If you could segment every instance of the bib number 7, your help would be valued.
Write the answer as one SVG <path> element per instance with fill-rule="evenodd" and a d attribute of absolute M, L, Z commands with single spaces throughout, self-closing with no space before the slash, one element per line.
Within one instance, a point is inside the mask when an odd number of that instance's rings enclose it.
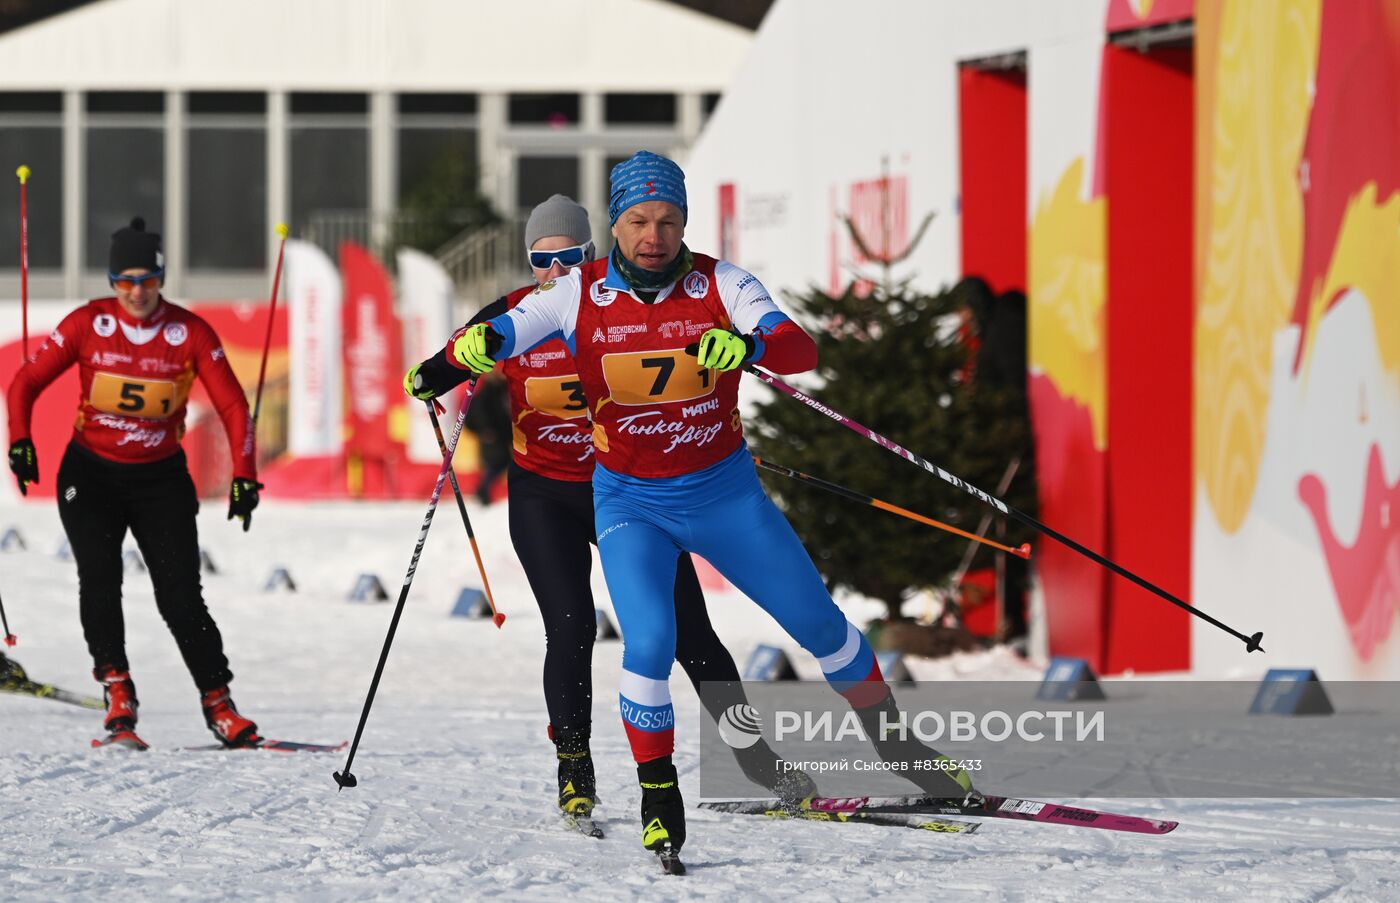
<path fill-rule="evenodd" d="M 685 353 L 683 349 L 664 349 L 651 351 L 623 352 L 604 355 L 601 362 L 604 378 L 612 400 L 617 404 L 635 406 L 687 401 L 713 394 L 715 381 L 712 370 L 698 366 L 694 357 Z"/>

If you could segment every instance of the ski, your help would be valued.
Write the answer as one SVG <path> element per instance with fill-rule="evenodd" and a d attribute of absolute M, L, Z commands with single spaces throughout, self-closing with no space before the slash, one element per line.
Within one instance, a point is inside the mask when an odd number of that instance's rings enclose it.
<path fill-rule="evenodd" d="M 564 824 L 569 828 L 585 836 L 598 839 L 602 839 L 605 835 L 603 830 L 590 815 L 579 815 L 565 814 L 563 818 Z"/>
<path fill-rule="evenodd" d="M 832 812 L 808 809 L 797 810 L 781 809 L 769 809 L 757 814 L 777 819 L 791 818 L 832 823 L 859 823 L 900 827 L 929 831 L 935 833 L 974 833 L 982 825 L 976 822 L 926 816 L 915 813 L 889 813 L 864 811 Z"/>
<path fill-rule="evenodd" d="M 950 800 L 926 796 L 895 797 L 811 798 L 802 809 L 825 813 L 930 814 L 1014 819 L 1136 833 L 1159 835 L 1168 833 L 1178 827 L 1178 822 L 1145 818 L 1033 800 L 988 796 L 979 804 L 964 805 Z M 777 799 L 763 800 L 719 800 L 702 802 L 699 807 L 723 812 L 758 814 L 784 808 Z"/>
<path fill-rule="evenodd" d="M 232 747 L 221 744 L 212 744 L 182 748 L 188 751 L 233 751 L 249 749 L 267 750 L 281 752 L 303 752 L 320 753 L 337 752 L 348 747 L 348 741 L 342 741 L 337 744 L 318 744 L 256 737 L 249 741 Z"/>
<path fill-rule="evenodd" d="M 40 683 L 30 680 L 22 667 L 15 661 L 5 658 L 0 663 L 0 691 L 31 696 L 42 699 L 50 699 L 91 709 L 103 710 L 107 707 L 101 699 L 83 695 L 62 689 L 49 684 Z"/>
<path fill-rule="evenodd" d="M 92 748 L 99 748 L 112 746 L 141 751 L 149 750 L 149 745 L 132 730 L 122 729 L 109 733 L 106 737 L 92 740 L 91 744 Z"/>

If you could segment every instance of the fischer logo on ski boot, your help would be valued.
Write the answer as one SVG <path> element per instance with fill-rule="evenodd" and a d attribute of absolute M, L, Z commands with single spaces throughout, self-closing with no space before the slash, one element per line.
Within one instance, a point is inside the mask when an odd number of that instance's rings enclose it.
<path fill-rule="evenodd" d="M 678 784 L 677 774 L 670 755 L 638 764 L 639 783 L 642 789 L 641 814 L 643 829 L 642 843 L 645 848 L 657 854 L 663 869 L 669 874 L 684 874 L 684 867 L 678 857 L 686 836 L 686 825 L 683 799 Z"/>
<path fill-rule="evenodd" d="M 594 767 L 589 748 L 590 734 L 589 726 L 579 728 L 550 728 L 549 733 L 555 745 L 558 764 L 559 808 L 567 815 L 590 816 L 596 803 L 596 783 Z"/>

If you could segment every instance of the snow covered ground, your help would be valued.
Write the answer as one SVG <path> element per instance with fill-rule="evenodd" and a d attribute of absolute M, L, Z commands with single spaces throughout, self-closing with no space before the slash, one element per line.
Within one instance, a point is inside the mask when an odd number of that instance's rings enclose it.
<path fill-rule="evenodd" d="M 458 516 L 449 499 L 439 510 L 354 768 L 361 786 L 340 792 L 331 777 L 345 756 L 179 750 L 208 742 L 195 690 L 157 613 L 145 574 L 127 574 L 128 651 L 141 702 L 141 734 L 156 747 L 144 754 L 87 748 L 101 728 L 98 712 L 0 693 L 0 898 L 22 900 L 239 898 L 357 900 L 759 898 L 928 900 L 1153 899 L 1400 900 L 1400 808 L 1394 801 L 1106 800 L 1084 804 L 1182 822 L 1172 835 L 1154 837 L 996 820 L 972 836 L 936 835 L 885 827 L 774 822 L 695 809 L 698 704 L 683 676 L 673 681 L 679 718 L 678 761 L 691 801 L 686 878 L 665 877 L 640 847 L 635 776 L 615 707 L 621 644 L 601 643 L 595 652 L 595 737 L 605 841 L 566 833 L 551 812 L 554 766 L 540 687 L 543 627 L 506 535 L 505 505 L 470 508 L 496 597 L 509 617 L 505 627 L 448 617 L 459 587 L 478 582 Z M 351 738 L 417 532 L 424 504 L 263 505 L 248 535 L 224 520 L 223 505 L 210 502 L 200 519 L 201 541 L 221 571 L 204 582 L 235 673 L 234 699 L 272 737 L 327 742 Z M 74 568 L 53 555 L 63 539 L 55 510 L 47 503 L 0 508 L 0 530 L 18 526 L 30 548 L 0 554 L 0 595 L 21 645 L 9 651 L 35 679 L 93 694 L 79 623 Z M 733 592 L 712 594 L 711 617 L 741 664 L 756 642 L 791 643 L 757 608 Z M 919 678 L 1035 678 L 1039 674 L 1002 651 L 913 667 Z M 387 604 L 352 604 L 344 598 L 361 572 L 377 573 L 392 596 Z M 261 587 L 276 564 L 288 567 L 300 591 L 267 593 Z M 861 621 L 873 611 L 856 599 L 844 606 Z M 606 591 L 595 566 L 595 591 L 606 606 Z M 798 668 L 816 677 L 814 664 L 798 654 Z"/>

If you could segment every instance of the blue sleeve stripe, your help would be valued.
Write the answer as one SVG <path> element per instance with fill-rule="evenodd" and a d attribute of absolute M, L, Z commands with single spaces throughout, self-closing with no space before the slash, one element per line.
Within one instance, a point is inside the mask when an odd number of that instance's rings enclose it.
<path fill-rule="evenodd" d="M 761 334 L 756 332 L 750 336 L 755 344 L 755 352 L 743 363 L 750 364 L 756 364 L 761 361 L 766 351 L 766 345 Z"/>
<path fill-rule="evenodd" d="M 770 331 L 782 322 L 790 322 L 790 317 L 780 311 L 770 311 L 761 318 L 754 332 L 765 331 Z"/>
<path fill-rule="evenodd" d="M 503 342 L 497 357 L 498 361 L 514 356 L 514 350 L 516 334 L 514 324 L 510 317 L 506 314 L 501 315 L 488 321 L 488 325 L 503 337 Z"/>

